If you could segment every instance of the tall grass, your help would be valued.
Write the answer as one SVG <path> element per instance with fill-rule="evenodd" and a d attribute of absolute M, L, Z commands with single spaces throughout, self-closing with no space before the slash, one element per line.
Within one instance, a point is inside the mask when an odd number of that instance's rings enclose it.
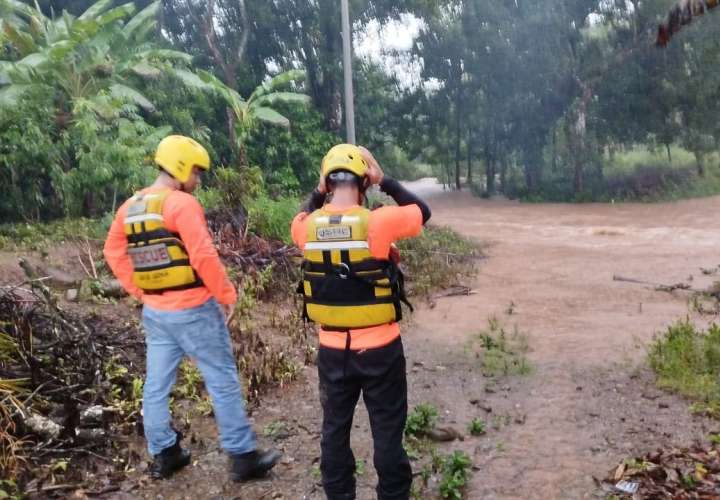
<path fill-rule="evenodd" d="M 659 386 L 679 393 L 683 395 L 713 406 L 720 406 L 720 326 L 713 324 L 704 330 L 697 327 L 687 319 L 673 324 L 664 332 L 656 337 L 649 348 L 648 355 L 649 364 L 657 375 L 657 382 Z"/>
<path fill-rule="evenodd" d="M 410 295 L 424 295 L 437 288 L 444 288 L 463 283 L 475 275 L 477 260 L 482 254 L 478 244 L 462 236 L 448 227 L 441 227 L 429 225 L 425 229 L 420 237 L 401 241 L 398 245 L 401 251 L 403 264 L 407 275 Z"/>

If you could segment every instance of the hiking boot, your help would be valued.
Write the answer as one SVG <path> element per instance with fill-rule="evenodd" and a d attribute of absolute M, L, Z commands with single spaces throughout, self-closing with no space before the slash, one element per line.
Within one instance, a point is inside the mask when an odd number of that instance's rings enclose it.
<path fill-rule="evenodd" d="M 156 479 L 164 479 L 169 477 L 175 472 L 190 464 L 191 460 L 191 455 L 189 451 L 180 447 L 180 442 L 183 436 L 179 431 L 175 431 L 177 436 L 175 444 L 162 450 L 159 454 L 153 456 L 153 461 L 149 468 L 148 472 L 151 478 Z"/>
<path fill-rule="evenodd" d="M 262 451 L 255 450 L 247 453 L 230 455 L 230 477 L 235 482 L 239 482 L 254 479 L 262 478 L 274 467 L 282 455 L 282 453 L 276 450 Z"/>

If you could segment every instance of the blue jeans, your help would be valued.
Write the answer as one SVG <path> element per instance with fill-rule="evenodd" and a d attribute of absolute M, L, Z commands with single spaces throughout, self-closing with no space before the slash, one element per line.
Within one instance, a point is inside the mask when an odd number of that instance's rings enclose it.
<path fill-rule="evenodd" d="M 175 443 L 176 435 L 171 426 L 171 417 L 169 409 L 169 396 L 176 379 L 177 368 L 185 355 L 189 356 L 196 362 L 212 400 L 222 448 L 229 454 L 245 453 L 256 449 L 255 436 L 246 416 L 240 382 L 223 311 L 215 300 L 211 299 L 200 306 L 177 311 L 164 311 L 145 306 L 143 310 L 143 324 L 146 336 L 147 368 L 143 399 L 143 419 L 149 454 L 155 455 Z"/>

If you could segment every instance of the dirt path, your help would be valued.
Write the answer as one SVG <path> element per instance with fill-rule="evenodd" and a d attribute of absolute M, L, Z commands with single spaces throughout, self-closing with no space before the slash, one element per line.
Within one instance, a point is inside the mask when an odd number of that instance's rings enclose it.
<path fill-rule="evenodd" d="M 682 281 L 693 275 L 695 286 L 702 287 L 712 280 L 699 272 L 699 267 L 715 267 L 720 261 L 717 249 L 720 242 L 719 197 L 655 205 L 632 204 L 610 205 L 519 204 L 515 202 L 481 200 L 465 194 L 439 193 L 425 180 L 416 187 L 430 197 L 434 224 L 447 224 L 463 234 L 489 243 L 490 258 L 482 265 L 476 283 L 477 295 L 441 300 L 434 310 L 422 310 L 416 317 L 418 328 L 404 337 L 407 345 L 432 352 L 440 345 L 455 351 L 494 314 L 529 335 L 534 374 L 517 383 L 504 399 L 505 405 L 527 415 L 525 423 L 501 433 L 502 447 L 474 451 L 477 466 L 470 498 L 582 498 L 593 492 L 592 475 L 600 476 L 629 452 L 653 448 L 657 441 L 683 442 L 702 436 L 707 422 L 689 417 L 684 403 L 653 390 L 646 373 L 633 368 L 645 352 L 636 345 L 644 345 L 656 331 L 687 313 L 686 294 L 671 295 L 628 283 L 613 282 L 613 273 L 667 284 Z M 517 313 L 510 317 L 502 315 L 512 301 Z M 478 388 L 468 384 L 467 399 Z"/>
<path fill-rule="evenodd" d="M 466 496 L 472 499 L 565 499 L 594 498 L 600 494 L 592 476 L 601 477 L 623 457 L 653 449 L 661 443 L 687 444 L 708 434 L 714 423 L 689 415 L 686 402 L 654 389 L 651 375 L 642 366 L 643 346 L 657 331 L 687 313 L 686 294 L 656 292 L 637 285 L 612 281 L 613 273 L 670 284 L 694 276 L 694 284 L 701 288 L 713 279 L 700 274 L 699 268 L 720 265 L 720 221 L 715 215 L 720 197 L 656 205 L 536 205 L 474 198 L 465 193 L 445 193 L 426 179 L 410 186 L 431 201 L 434 224 L 447 224 L 463 234 L 489 244 L 489 259 L 483 262 L 475 283 L 476 295 L 439 299 L 435 308 L 421 307 L 406 327 L 404 337 L 409 370 L 410 405 L 429 402 L 441 409 L 441 424 L 453 426 L 462 431 L 474 416 L 489 422 L 486 436 L 440 445 L 441 452 L 462 449 L 472 457 L 475 471 Z M 322 499 L 317 476 L 320 418 L 315 367 L 307 367 L 302 381 L 268 396 L 252 417 L 259 432 L 272 422 L 282 422 L 289 431 L 275 440 L 286 456 L 271 480 L 238 487 L 227 482 L 224 457 L 217 451 L 213 420 L 192 423 L 194 466 L 171 480 L 159 483 L 136 482 L 128 485 L 126 498 L 263 498 Z M 529 337 L 532 375 L 495 380 L 483 377 L 477 361 L 467 350 L 468 340 L 483 329 L 492 315 L 510 328 L 515 326 Z M 371 444 L 367 417 L 361 404 L 355 420 L 352 442 L 356 458 L 365 462 L 365 472 L 358 478 L 358 499 L 375 499 Z M 510 303 L 515 304 L 513 315 L 506 314 Z"/>

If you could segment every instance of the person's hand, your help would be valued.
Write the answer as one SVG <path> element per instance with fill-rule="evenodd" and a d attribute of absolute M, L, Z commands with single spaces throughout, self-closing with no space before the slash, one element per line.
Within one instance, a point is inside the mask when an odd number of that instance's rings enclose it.
<path fill-rule="evenodd" d="M 326 181 L 325 177 L 321 174 L 319 182 L 317 188 L 316 188 L 320 193 L 325 194 L 327 193 Z"/>
<path fill-rule="evenodd" d="M 370 151 L 363 146 L 359 146 L 359 150 L 360 150 L 363 157 L 368 165 L 368 171 L 367 175 L 370 181 L 371 185 L 375 184 L 379 185 L 382 181 L 384 174 L 379 164 Z"/>
<path fill-rule="evenodd" d="M 229 325 L 230 321 L 231 321 L 234 314 L 235 309 L 235 305 L 234 303 L 232 304 L 225 304 L 222 306 L 224 314 L 225 314 L 226 321 L 226 325 Z"/>

